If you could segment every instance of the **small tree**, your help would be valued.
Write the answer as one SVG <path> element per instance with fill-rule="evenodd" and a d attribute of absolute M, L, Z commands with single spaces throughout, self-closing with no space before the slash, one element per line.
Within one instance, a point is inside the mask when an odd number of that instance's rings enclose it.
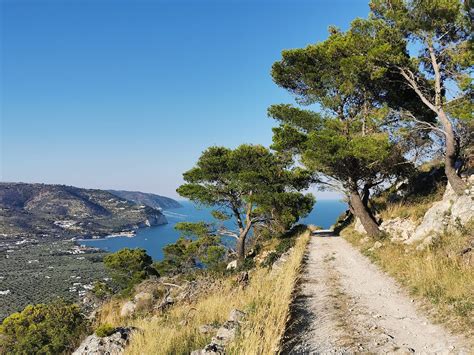
<path fill-rule="evenodd" d="M 451 186 L 457 194 L 463 194 L 466 185 L 458 175 L 456 169 L 459 156 L 459 132 L 456 128 L 457 123 L 464 121 L 472 121 L 472 71 L 473 55 L 471 37 L 472 29 L 469 12 L 470 8 L 469 1 L 463 3 L 459 0 L 372 0 L 370 6 L 372 13 L 370 24 L 377 31 L 366 32 L 367 36 L 372 38 L 380 50 L 370 61 L 371 65 L 378 66 L 378 71 L 384 71 L 396 78 L 396 84 L 402 83 L 412 91 L 413 95 L 418 96 L 421 104 L 434 113 L 436 119 L 433 123 L 425 121 L 412 112 L 408 111 L 409 118 L 426 129 L 440 133 L 445 143 L 445 172 Z"/>
<path fill-rule="evenodd" d="M 208 270 L 214 271 L 219 269 L 223 264 L 227 253 L 226 248 L 222 245 L 220 236 L 217 235 L 214 225 L 203 222 L 193 223 L 189 222 L 176 223 L 175 229 L 179 230 L 182 234 L 175 244 L 169 244 L 163 248 L 164 256 L 163 260 L 156 263 L 155 266 L 160 273 L 181 273 L 199 267 L 204 267 Z"/>
<path fill-rule="evenodd" d="M 311 209 L 315 199 L 309 194 L 305 195 L 298 192 L 308 186 L 309 180 L 309 175 L 301 169 L 291 168 L 291 160 L 275 155 L 261 145 L 242 145 L 234 150 L 222 147 L 212 147 L 203 152 L 194 168 L 183 174 L 185 183 L 176 190 L 180 195 L 200 204 L 216 208 L 213 216 L 221 220 L 233 218 L 237 226 L 237 230 L 221 227 L 217 233 L 231 236 L 237 239 L 236 251 L 240 260 L 245 258 L 245 244 L 250 231 L 255 225 L 268 223 L 274 219 L 276 200 L 292 195 L 292 206 L 287 206 L 293 210 L 291 222 L 295 223 L 301 215 L 307 214 Z"/>
<path fill-rule="evenodd" d="M 80 308 L 76 305 L 71 305 L 60 301 L 50 304 L 28 305 L 22 312 L 15 313 L 4 319 L 0 327 L 0 351 L 10 354 L 59 354 L 71 351 L 86 330 L 87 324 L 81 312 Z"/>
<path fill-rule="evenodd" d="M 269 115 L 281 122 L 280 127 L 274 129 L 274 149 L 291 153 L 300 158 L 302 163 L 309 169 L 319 174 L 318 183 L 341 189 L 348 197 L 351 210 L 361 221 L 368 234 L 375 236 L 380 234 L 377 223 L 369 208 L 368 203 L 371 190 L 396 176 L 408 166 L 399 148 L 393 143 L 388 132 L 384 131 L 383 127 L 392 114 L 383 100 L 388 93 L 383 72 L 377 72 L 374 67 L 368 66 L 367 55 L 370 51 L 372 43 L 360 36 L 358 31 L 342 32 L 331 27 L 329 39 L 302 49 L 285 50 L 282 54 L 282 59 L 273 65 L 272 75 L 275 82 L 296 95 L 298 102 L 306 105 L 317 103 L 321 108 L 321 113 L 298 109 L 288 105 L 278 105 L 270 107 Z M 392 95 L 390 101 L 401 105 L 403 92 L 398 95 Z M 403 105 L 413 105 L 409 98 Z"/>
<path fill-rule="evenodd" d="M 152 263 L 152 258 L 148 255 L 144 249 L 133 249 L 125 248 L 104 257 L 104 263 L 107 269 L 111 271 L 113 280 L 121 287 L 127 290 L 129 290 L 136 284 L 140 282 L 150 275 L 157 275 L 156 270 L 151 267 Z"/>

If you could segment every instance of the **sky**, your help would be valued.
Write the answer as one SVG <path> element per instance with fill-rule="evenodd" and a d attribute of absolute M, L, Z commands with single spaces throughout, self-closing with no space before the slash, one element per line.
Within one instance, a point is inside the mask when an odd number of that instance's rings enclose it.
<path fill-rule="evenodd" d="M 326 39 L 328 26 L 333 25 L 345 29 L 354 18 L 367 16 L 369 0 L 241 0 L 86 0 L 0 0 L 0 32 L 1 180 L 12 182 L 34 182 L 63 184 L 92 188 L 136 190 L 177 197 L 175 190 L 183 182 L 182 173 L 192 167 L 204 149 L 212 145 L 221 145 L 233 148 L 243 143 L 270 145 L 274 122 L 265 114 L 269 105 L 279 103 L 294 103 L 294 97 L 273 83 L 270 74 L 271 64 L 280 59 L 282 49 L 302 47 Z M 317 199 L 336 198 L 334 193 L 316 192 Z"/>

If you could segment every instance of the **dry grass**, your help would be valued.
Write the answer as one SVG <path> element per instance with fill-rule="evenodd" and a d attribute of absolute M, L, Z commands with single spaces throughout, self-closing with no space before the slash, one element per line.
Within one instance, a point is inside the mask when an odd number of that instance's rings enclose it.
<path fill-rule="evenodd" d="M 404 201 L 391 203 L 386 201 L 386 197 L 382 197 L 374 198 L 374 204 L 381 210 L 380 215 L 383 220 L 392 219 L 398 217 L 405 218 L 409 218 L 416 222 L 422 218 L 433 203 L 442 199 L 444 192 L 444 187 L 439 186 L 435 193 L 425 196 L 411 197 L 408 201 Z"/>
<path fill-rule="evenodd" d="M 405 200 L 397 202 L 391 202 L 387 201 L 387 196 L 382 196 L 374 197 L 372 202 L 378 211 L 380 211 L 380 216 L 383 220 L 392 219 L 398 217 L 405 218 L 409 218 L 416 222 L 422 218 L 434 202 L 442 200 L 445 189 L 445 185 L 439 185 L 436 189 L 436 191 L 428 195 L 422 196 L 418 196 L 414 195 Z"/>
<path fill-rule="evenodd" d="M 382 248 L 369 250 L 373 243 L 369 242 L 365 243 L 361 241 L 362 236 L 349 228 L 343 232 L 344 236 L 364 253 L 407 288 L 411 294 L 426 302 L 430 309 L 434 309 L 433 315 L 435 320 L 446 323 L 452 329 L 459 332 L 470 333 L 474 328 L 474 258 L 468 254 L 462 255 L 462 251 L 471 243 L 474 235 L 474 227 L 471 223 L 463 232 L 446 234 L 439 237 L 431 247 L 418 252 L 414 246 L 385 242 Z"/>
<path fill-rule="evenodd" d="M 124 325 L 134 326 L 142 330 L 135 334 L 127 350 L 127 354 L 188 354 L 193 350 L 201 348 L 208 343 L 214 334 L 204 335 L 199 330 L 200 326 L 206 324 L 222 324 L 227 318 L 232 309 L 236 308 L 247 312 L 247 317 L 235 342 L 229 346 L 228 352 L 242 354 L 270 354 L 278 351 L 281 337 L 284 331 L 289 313 L 289 308 L 295 284 L 299 274 L 302 260 L 309 237 L 310 232 L 306 231 L 299 237 L 295 246 L 287 261 L 280 270 L 274 272 L 265 268 L 257 268 L 250 273 L 250 280 L 248 286 L 243 288 L 235 284 L 235 277 L 224 279 L 207 294 L 192 304 L 178 304 L 164 314 L 139 318 L 129 321 L 120 318 L 118 314 L 122 302 L 114 301 L 102 307 L 99 324 Z"/>

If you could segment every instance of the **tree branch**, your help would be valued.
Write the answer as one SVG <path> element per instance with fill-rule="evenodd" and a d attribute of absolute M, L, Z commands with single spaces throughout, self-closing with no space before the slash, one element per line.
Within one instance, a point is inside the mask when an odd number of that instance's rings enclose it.
<path fill-rule="evenodd" d="M 420 98 L 424 104 L 428 106 L 431 110 L 437 113 L 438 113 L 437 107 L 430 102 L 422 92 L 416 81 L 414 74 L 408 69 L 402 68 L 403 67 L 398 67 L 402 76 L 406 79 L 409 85 L 416 93 Z"/>

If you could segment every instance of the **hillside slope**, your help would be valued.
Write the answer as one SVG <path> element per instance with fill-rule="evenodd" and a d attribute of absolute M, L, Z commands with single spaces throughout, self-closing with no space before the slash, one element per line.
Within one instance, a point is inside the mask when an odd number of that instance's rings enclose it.
<path fill-rule="evenodd" d="M 147 193 L 136 191 L 110 190 L 107 191 L 121 198 L 123 198 L 136 203 L 145 205 L 154 208 L 168 209 L 175 208 L 179 208 L 183 206 L 176 201 L 176 200 L 166 197 L 158 195 L 151 193 Z"/>
<path fill-rule="evenodd" d="M 125 199 L 116 196 L 106 191 L 93 189 L 83 189 L 72 186 L 18 183 L 0 183 L 0 230 L 3 237 L 24 236 L 51 236 L 60 237 L 104 235 L 145 226 L 162 224 L 167 223 L 165 216 L 158 210 L 150 207 L 139 205 Z"/>

